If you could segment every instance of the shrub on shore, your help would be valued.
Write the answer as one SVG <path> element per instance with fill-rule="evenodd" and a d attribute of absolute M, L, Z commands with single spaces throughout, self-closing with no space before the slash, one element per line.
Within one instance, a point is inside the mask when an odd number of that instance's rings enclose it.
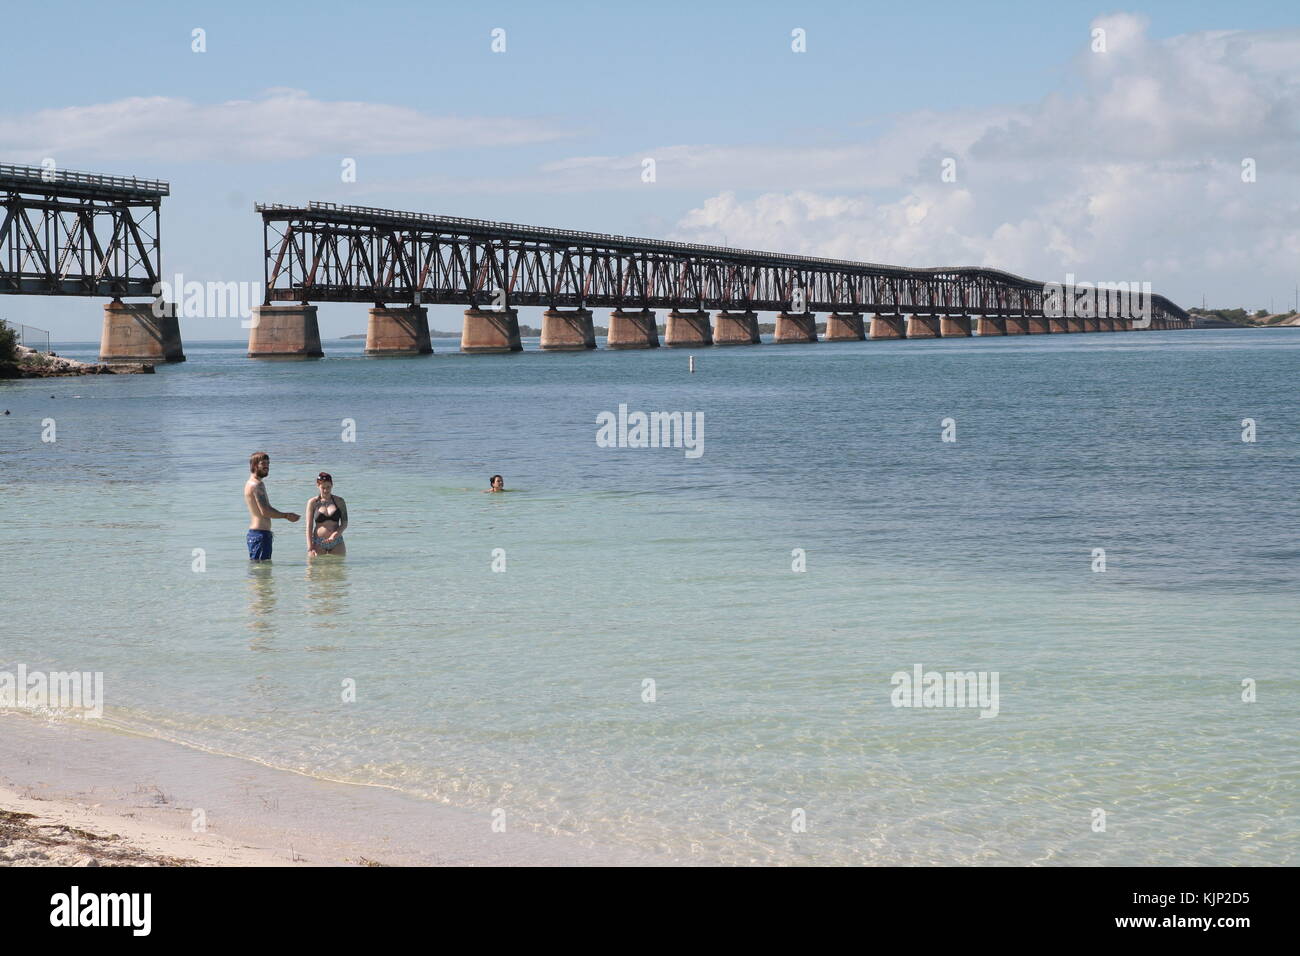
<path fill-rule="evenodd" d="M 0 323 L 0 365 L 16 364 L 17 360 L 17 331 L 6 323 Z"/>

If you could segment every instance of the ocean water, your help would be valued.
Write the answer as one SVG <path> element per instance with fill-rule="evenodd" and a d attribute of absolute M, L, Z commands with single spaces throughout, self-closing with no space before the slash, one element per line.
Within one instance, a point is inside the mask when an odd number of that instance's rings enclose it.
<path fill-rule="evenodd" d="M 0 667 L 104 672 L 107 723 L 333 780 L 382 785 L 489 815 L 504 809 L 508 825 L 657 853 L 670 860 L 729 863 L 1276 864 L 1296 861 L 1300 707 L 1296 465 L 1300 332 L 1227 330 L 577 354 L 456 355 L 454 341 L 437 340 L 432 358 L 365 359 L 359 342 L 329 341 L 321 362 L 248 361 L 242 343 L 187 343 L 188 362 L 148 376 L 0 383 L 0 580 L 3 591 Z M 303 526 L 277 522 L 273 563 L 249 566 L 241 488 L 254 450 L 270 452 L 269 498 L 278 509 L 302 511 L 323 468 L 349 503 L 348 557 L 307 563 Z M 623 404 L 634 410 L 704 413 L 704 450 L 599 447 L 596 417 Z M 892 675 L 914 669 L 998 673 L 997 716 L 968 707 L 894 707 Z M 504 474 L 509 494 L 481 494 L 493 472 Z M 1244 418 L 1256 421 L 1257 441 L 1242 442 Z M 43 420 L 54 419 L 56 441 L 42 442 Z M 92 358 L 90 343 L 58 351 Z"/>

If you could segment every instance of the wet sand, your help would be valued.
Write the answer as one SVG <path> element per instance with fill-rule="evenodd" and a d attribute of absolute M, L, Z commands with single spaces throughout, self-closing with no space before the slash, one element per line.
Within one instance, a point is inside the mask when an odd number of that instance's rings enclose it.
<path fill-rule="evenodd" d="M 487 865 L 643 865 L 666 861 L 587 844 L 572 837 L 511 829 L 507 816 L 505 832 L 494 832 L 491 815 L 445 806 L 387 789 L 335 783 L 173 743 L 71 720 L 51 723 L 22 713 L 0 713 L 0 865 L 84 866 Z"/>

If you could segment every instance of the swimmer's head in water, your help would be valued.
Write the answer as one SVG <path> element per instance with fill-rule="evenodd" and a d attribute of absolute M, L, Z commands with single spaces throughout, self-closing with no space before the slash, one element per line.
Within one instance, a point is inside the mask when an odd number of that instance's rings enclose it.
<path fill-rule="evenodd" d="M 265 452 L 257 452 L 250 456 L 249 464 L 251 473 L 264 478 L 269 472 L 269 455 Z"/>
<path fill-rule="evenodd" d="M 494 490 L 504 490 L 504 481 L 501 475 L 497 474 L 492 476 L 490 480 L 490 487 Z"/>

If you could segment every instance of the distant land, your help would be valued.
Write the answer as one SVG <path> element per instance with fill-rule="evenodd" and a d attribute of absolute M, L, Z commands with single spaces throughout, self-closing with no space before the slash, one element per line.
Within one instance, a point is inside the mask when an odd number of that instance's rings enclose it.
<path fill-rule="evenodd" d="M 1256 327 L 1300 327 L 1300 313 L 1294 310 L 1284 313 L 1270 313 L 1262 309 L 1250 314 L 1243 308 L 1209 310 L 1205 309 L 1191 308 L 1186 311 L 1196 320 L 1196 327 L 1201 328 Z"/>

